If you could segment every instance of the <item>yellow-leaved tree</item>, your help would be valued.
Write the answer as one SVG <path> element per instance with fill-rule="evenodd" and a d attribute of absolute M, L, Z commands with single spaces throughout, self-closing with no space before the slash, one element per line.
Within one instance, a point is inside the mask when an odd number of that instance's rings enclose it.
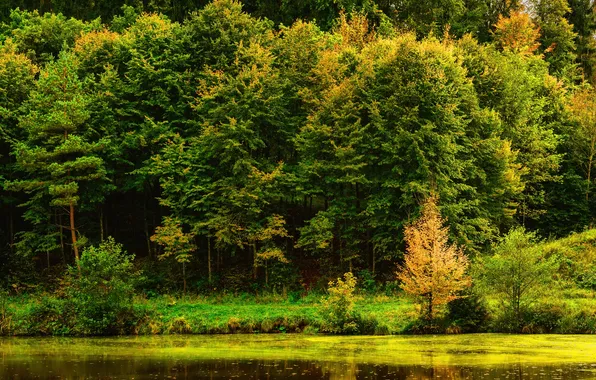
<path fill-rule="evenodd" d="M 538 40 L 540 37 L 540 30 L 532 21 L 529 15 L 524 12 L 517 11 L 512 13 L 509 17 L 500 16 L 495 28 L 494 34 L 496 43 L 504 50 L 524 55 L 532 55 L 540 46 Z"/>
<path fill-rule="evenodd" d="M 459 297 L 458 293 L 471 284 L 471 279 L 466 273 L 469 263 L 461 248 L 449 242 L 448 231 L 440 214 L 435 196 L 430 196 L 423 205 L 421 217 L 405 228 L 406 252 L 403 264 L 397 273 L 397 277 L 402 283 L 401 287 L 407 293 L 417 298 L 423 307 L 423 313 L 428 320 L 432 321 L 440 307 Z"/>

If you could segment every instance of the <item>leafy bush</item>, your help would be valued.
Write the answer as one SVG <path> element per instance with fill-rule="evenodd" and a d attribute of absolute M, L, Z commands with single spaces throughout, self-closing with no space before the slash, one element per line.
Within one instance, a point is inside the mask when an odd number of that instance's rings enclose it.
<path fill-rule="evenodd" d="M 0 336 L 9 334 L 11 329 L 11 317 L 8 310 L 8 293 L 0 289 Z"/>
<path fill-rule="evenodd" d="M 358 272 L 358 275 L 360 279 L 362 288 L 365 291 L 369 293 L 373 293 L 377 292 L 378 288 L 377 286 L 377 282 L 375 278 L 377 276 L 370 271 L 366 269 Z"/>
<path fill-rule="evenodd" d="M 596 309 L 590 305 L 589 306 L 577 307 L 571 309 L 560 320 L 559 328 L 561 333 L 588 333 L 592 334 L 596 333 Z"/>
<path fill-rule="evenodd" d="M 123 252 L 121 245 L 110 238 L 97 247 L 88 247 L 83 251 L 80 261 L 80 274 L 76 267 L 69 268 L 69 279 L 73 282 L 67 294 L 75 309 L 77 316 L 77 328 L 80 334 L 92 335 L 115 334 L 122 332 L 131 321 L 134 316 L 133 309 L 134 286 L 141 274 L 134 269 L 132 261 L 134 257 Z"/>
<path fill-rule="evenodd" d="M 489 314 L 484 299 L 473 290 L 469 288 L 461 293 L 461 297 L 454 300 L 448 304 L 447 321 L 450 322 L 453 327 L 457 327 L 458 331 L 466 333 L 471 332 L 478 332 L 484 330 L 489 318 Z"/>
<path fill-rule="evenodd" d="M 354 312 L 354 308 L 356 297 L 354 293 L 356 288 L 357 278 L 350 272 L 344 274 L 344 280 L 339 278 L 335 281 L 329 281 L 328 295 L 322 298 L 319 308 L 319 313 L 323 321 L 321 328 L 322 332 L 335 333 L 354 333 L 358 332 L 358 315 Z"/>
<path fill-rule="evenodd" d="M 27 333 L 35 335 L 68 335 L 71 331 L 73 313 L 72 306 L 65 300 L 47 296 L 44 296 L 31 307 L 27 316 Z"/>
<path fill-rule="evenodd" d="M 522 228 L 514 228 L 503 238 L 495 248 L 493 255 L 485 258 L 482 269 L 481 283 L 489 294 L 494 295 L 500 302 L 499 328 L 514 332 L 520 332 L 524 326 L 526 313 L 530 311 L 532 306 L 547 289 L 547 285 L 553 281 L 553 275 L 559 266 L 558 255 L 546 252 L 544 246 L 539 244 L 536 233 L 527 232 Z"/>
<path fill-rule="evenodd" d="M 539 303 L 526 310 L 523 315 L 523 326 L 521 331 L 525 333 L 555 333 L 560 332 L 560 325 L 564 316 L 569 312 L 562 303 L 552 303 Z"/>

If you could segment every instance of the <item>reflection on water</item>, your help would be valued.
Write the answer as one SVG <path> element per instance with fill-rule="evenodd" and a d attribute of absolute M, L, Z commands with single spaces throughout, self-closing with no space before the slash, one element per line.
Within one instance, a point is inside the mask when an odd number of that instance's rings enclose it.
<path fill-rule="evenodd" d="M 398 365 L 354 363 L 334 363 L 299 361 L 271 361 L 259 360 L 247 361 L 215 360 L 199 361 L 175 360 L 106 360 L 100 357 L 90 361 L 56 360 L 49 357 L 40 357 L 30 361 L 4 360 L 0 372 L 0 378 L 5 379 L 195 379 L 325 379 L 333 380 L 368 379 L 374 380 L 381 379 L 596 379 L 596 366 L 588 364 L 540 365 L 511 364 L 503 366 L 430 367 L 415 365 Z"/>
<path fill-rule="evenodd" d="M 48 338 L 44 339 L 21 338 L 0 340 L 0 379 L 272 379 L 495 379 L 596 379 L 596 337 L 580 336 L 557 336 L 547 337 L 481 335 L 454 337 L 352 337 L 254 336 L 212 336 L 71 339 Z"/>

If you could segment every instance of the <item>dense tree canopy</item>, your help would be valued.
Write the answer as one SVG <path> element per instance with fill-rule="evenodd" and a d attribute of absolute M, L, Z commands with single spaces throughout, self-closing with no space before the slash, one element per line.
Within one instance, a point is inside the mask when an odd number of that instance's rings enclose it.
<path fill-rule="evenodd" d="M 30 281 L 30 265 L 54 267 L 75 263 L 83 247 L 113 237 L 170 286 L 277 287 L 314 285 L 319 279 L 350 271 L 365 271 L 378 279 L 390 279 L 405 250 L 404 229 L 421 213 L 421 201 L 436 193 L 452 239 L 468 256 L 486 252 L 491 243 L 518 224 L 539 235 L 565 235 L 594 223 L 594 92 L 590 84 L 593 77 L 596 19 L 593 3 L 581 0 L 532 1 L 525 5 L 510 1 L 310 1 L 288 2 L 216 0 L 212 2 L 140 0 L 68 1 L 41 2 L 16 0 L 0 4 L 0 214 L 0 274 L 9 281 Z"/>

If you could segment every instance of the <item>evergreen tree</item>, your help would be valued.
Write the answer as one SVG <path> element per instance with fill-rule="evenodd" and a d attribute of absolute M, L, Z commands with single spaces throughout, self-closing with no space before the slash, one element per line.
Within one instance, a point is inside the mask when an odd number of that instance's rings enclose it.
<path fill-rule="evenodd" d="M 44 222 L 48 224 L 46 207 L 52 207 L 67 215 L 69 222 L 67 228 L 70 232 L 72 247 L 77 265 L 79 260 L 80 234 L 76 222 L 76 211 L 92 202 L 102 200 L 102 186 L 106 179 L 106 173 L 102 159 L 97 156 L 97 152 L 107 143 L 85 128 L 89 115 L 87 110 L 88 98 L 84 92 L 83 85 L 76 73 L 76 63 L 71 55 L 63 53 L 58 61 L 50 64 L 41 72 L 35 88 L 25 106 L 28 112 L 20 119 L 20 127 L 26 131 L 26 139 L 14 146 L 13 153 L 17 160 L 18 168 L 27 173 L 27 178 L 10 182 L 8 188 L 24 191 L 32 196 L 25 204 L 28 208 L 25 218 L 36 224 Z"/>
<path fill-rule="evenodd" d="M 572 10 L 566 0 L 534 0 L 532 6 L 532 10 L 535 16 L 536 24 L 540 29 L 541 36 L 539 40 L 541 44 L 541 50 L 545 56 L 545 60 L 549 63 L 549 70 L 551 74 L 570 82 L 574 81 L 578 78 L 576 60 L 576 45 L 575 43 L 577 36 L 573 30 L 573 27 L 565 17 Z"/>

